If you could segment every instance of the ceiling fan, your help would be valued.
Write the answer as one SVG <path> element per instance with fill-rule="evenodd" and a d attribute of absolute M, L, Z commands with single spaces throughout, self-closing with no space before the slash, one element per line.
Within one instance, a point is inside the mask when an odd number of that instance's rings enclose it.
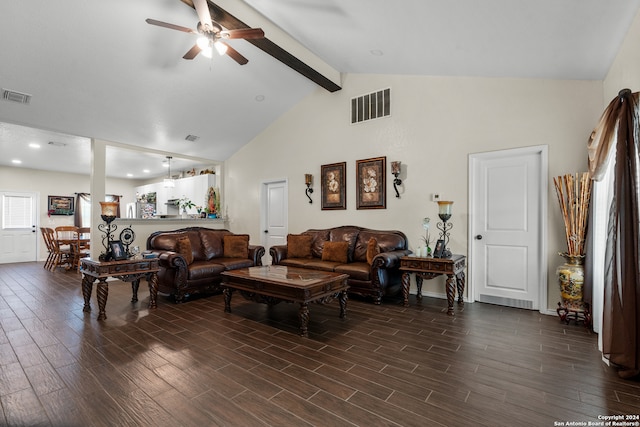
<path fill-rule="evenodd" d="M 257 39 L 264 38 L 264 33 L 262 29 L 258 28 L 248 28 L 229 30 L 223 30 L 222 26 L 211 19 L 211 14 L 206 0 L 192 0 L 199 18 L 196 30 L 181 26 L 152 19 L 145 20 L 149 24 L 194 34 L 199 36 L 196 43 L 182 58 L 192 60 L 200 53 L 209 58 L 212 58 L 212 52 L 214 48 L 221 55 L 225 54 L 229 56 L 241 65 L 247 64 L 248 60 L 232 47 L 223 41 L 227 39 Z"/>

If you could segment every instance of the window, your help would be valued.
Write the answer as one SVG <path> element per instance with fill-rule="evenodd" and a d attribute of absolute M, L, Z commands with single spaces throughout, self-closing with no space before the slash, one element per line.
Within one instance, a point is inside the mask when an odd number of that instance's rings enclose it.
<path fill-rule="evenodd" d="M 17 229 L 32 228 L 34 215 L 33 199 L 29 196 L 15 195 L 4 195 L 2 202 L 3 209 L 2 222 L 3 229 Z"/>

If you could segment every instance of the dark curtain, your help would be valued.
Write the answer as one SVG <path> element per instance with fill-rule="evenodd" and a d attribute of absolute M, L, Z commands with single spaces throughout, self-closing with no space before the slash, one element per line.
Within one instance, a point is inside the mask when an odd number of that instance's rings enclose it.
<path fill-rule="evenodd" d="M 83 205 L 82 201 L 89 203 L 91 201 L 89 193 L 77 193 L 76 200 L 76 207 L 74 217 L 74 225 L 78 227 L 83 227 L 88 226 L 82 223 L 83 211 Z"/>
<path fill-rule="evenodd" d="M 74 225 L 78 227 L 86 227 L 91 224 L 83 224 L 82 218 L 84 213 L 83 210 L 83 203 L 82 205 L 81 200 L 90 205 L 91 201 L 91 197 L 89 193 L 77 193 L 76 200 L 76 207 L 74 217 Z M 120 195 L 105 195 L 105 201 L 114 202 L 120 202 Z M 117 217 L 121 217 L 120 205 L 118 203 L 117 213 Z"/>
<path fill-rule="evenodd" d="M 589 167 L 595 180 L 601 179 L 608 155 L 614 155 L 614 192 L 609 211 L 605 260 L 603 327 L 602 333 L 603 347 L 603 354 L 618 370 L 619 375 L 624 378 L 631 378 L 640 374 L 640 273 L 640 255 L 638 243 L 640 236 L 639 200 L 640 196 L 640 159 L 638 142 L 640 137 L 639 94 L 625 89 L 609 104 L 592 136 L 589 146 Z"/>

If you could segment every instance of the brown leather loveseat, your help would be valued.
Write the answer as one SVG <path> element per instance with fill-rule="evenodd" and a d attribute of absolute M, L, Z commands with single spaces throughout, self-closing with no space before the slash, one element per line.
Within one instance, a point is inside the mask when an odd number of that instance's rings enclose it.
<path fill-rule="evenodd" d="M 298 235 L 288 235 L 286 245 L 272 246 L 269 251 L 273 264 L 344 273 L 348 274 L 349 293 L 373 297 L 375 304 L 380 304 L 383 296 L 397 295 L 401 290 L 400 257 L 411 253 L 406 236 L 401 231 L 380 231 L 354 226 L 342 226 L 328 229 L 310 229 Z"/>
<path fill-rule="evenodd" d="M 187 295 L 203 292 L 214 292 L 220 290 L 221 272 L 229 270 L 262 265 L 261 259 L 265 252 L 264 246 L 249 245 L 249 235 L 233 234 L 227 230 L 215 229 L 210 229 L 203 227 L 189 227 L 172 231 L 158 231 L 151 234 L 147 240 L 147 251 L 154 253 L 159 257 L 159 267 L 158 278 L 159 292 L 171 294 L 177 303 L 182 302 Z"/>

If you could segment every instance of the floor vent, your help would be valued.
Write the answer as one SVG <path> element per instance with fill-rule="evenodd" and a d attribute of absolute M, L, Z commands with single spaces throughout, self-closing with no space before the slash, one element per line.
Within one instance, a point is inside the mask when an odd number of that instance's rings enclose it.
<path fill-rule="evenodd" d="M 360 96 L 351 99 L 351 123 L 354 124 L 391 115 L 390 114 L 390 88 L 386 89 Z"/>
<path fill-rule="evenodd" d="M 2 99 L 8 101 L 26 104 L 29 104 L 31 99 L 32 95 L 11 90 L 2 88 Z"/>
<path fill-rule="evenodd" d="M 529 309 L 533 309 L 533 303 L 532 301 L 509 298 L 500 297 L 480 294 L 478 301 L 480 302 L 493 304 L 512 307 L 517 308 Z"/>

